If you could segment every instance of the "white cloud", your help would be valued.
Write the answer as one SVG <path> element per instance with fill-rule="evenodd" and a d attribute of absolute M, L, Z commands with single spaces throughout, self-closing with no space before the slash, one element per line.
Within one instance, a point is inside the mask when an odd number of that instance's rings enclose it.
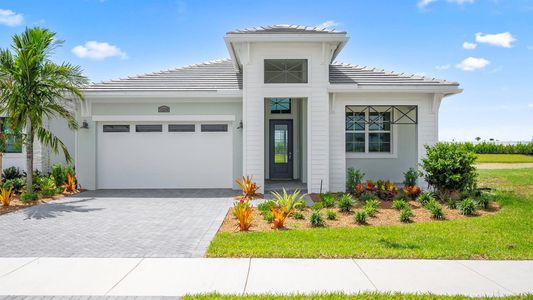
<path fill-rule="evenodd" d="M 72 53 L 81 58 L 87 58 L 97 60 L 102 60 L 106 58 L 113 57 L 119 57 L 122 59 L 127 59 L 127 54 L 117 47 L 105 42 L 89 41 L 82 45 L 78 45 L 72 49 Z"/>
<path fill-rule="evenodd" d="M 528 45 L 527 48 L 529 50 L 533 50 L 533 45 Z"/>
<path fill-rule="evenodd" d="M 18 14 L 10 10 L 8 10 L 0 9 L 0 24 L 6 25 L 9 26 L 17 26 L 23 23 L 24 19 L 23 15 L 22 14 Z"/>
<path fill-rule="evenodd" d="M 447 64 L 443 65 L 438 65 L 434 67 L 438 70 L 447 70 L 451 67 L 450 64 Z"/>
<path fill-rule="evenodd" d="M 528 105 L 529 108 L 533 108 L 533 103 L 531 103 L 529 104 Z"/>
<path fill-rule="evenodd" d="M 439 1 L 437 0 L 419 0 L 417 4 L 417 5 L 419 8 L 423 8 L 434 2 Z M 473 3 L 476 1 L 474 0 L 447 0 L 447 2 L 451 3 L 455 3 L 461 5 L 465 4 L 466 3 Z"/>
<path fill-rule="evenodd" d="M 320 28 L 327 29 L 339 25 L 339 23 L 333 20 L 329 20 L 315 26 L 318 28 Z"/>
<path fill-rule="evenodd" d="M 457 64 L 456 67 L 464 71 L 473 71 L 484 68 L 491 63 L 487 60 L 483 58 L 467 57 L 469 58 L 464 59 L 461 63 Z"/>
<path fill-rule="evenodd" d="M 479 43 L 486 43 L 490 45 L 497 46 L 505 47 L 506 48 L 510 48 L 512 47 L 512 43 L 516 41 L 516 40 L 512 35 L 510 32 L 506 32 L 495 34 L 485 34 L 477 32 L 475 36 L 476 36 L 475 40 Z"/>
<path fill-rule="evenodd" d="M 448 0 L 448 2 L 452 3 L 456 3 L 460 5 L 462 5 L 466 3 L 474 3 L 475 0 Z"/>
<path fill-rule="evenodd" d="M 417 6 L 421 8 L 425 7 L 431 3 L 436 1 L 438 0 L 419 0 L 419 3 L 418 1 Z"/>
<path fill-rule="evenodd" d="M 464 49 L 471 50 L 475 49 L 477 46 L 477 44 L 476 43 L 464 42 L 462 46 Z"/>

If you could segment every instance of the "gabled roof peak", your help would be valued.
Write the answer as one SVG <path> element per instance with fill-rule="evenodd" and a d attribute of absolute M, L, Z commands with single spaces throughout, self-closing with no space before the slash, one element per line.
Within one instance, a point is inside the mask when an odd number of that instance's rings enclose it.
<path fill-rule="evenodd" d="M 227 34 L 287 34 L 296 33 L 294 34 L 306 33 L 317 34 L 315 33 L 338 34 L 346 34 L 346 31 L 338 31 L 334 29 L 313 26 L 309 26 L 286 24 L 280 24 L 276 25 L 273 25 L 254 27 L 242 29 L 238 29 L 231 31 L 227 32 Z"/>

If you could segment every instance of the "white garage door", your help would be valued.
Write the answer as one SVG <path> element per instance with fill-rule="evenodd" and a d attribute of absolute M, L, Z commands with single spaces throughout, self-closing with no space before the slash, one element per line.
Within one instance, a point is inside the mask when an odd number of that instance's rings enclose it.
<path fill-rule="evenodd" d="M 135 123 L 119 122 L 111 123 L 98 123 L 97 146 L 97 188 L 102 189 L 135 188 L 232 188 L 232 167 L 233 156 L 231 127 L 226 123 L 209 124 L 199 123 L 180 124 L 170 123 Z"/>

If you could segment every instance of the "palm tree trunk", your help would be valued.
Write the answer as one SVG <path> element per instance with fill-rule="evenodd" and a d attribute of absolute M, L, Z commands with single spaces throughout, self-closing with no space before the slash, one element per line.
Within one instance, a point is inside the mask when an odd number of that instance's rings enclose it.
<path fill-rule="evenodd" d="M 33 193 L 33 147 L 34 135 L 32 125 L 30 120 L 28 120 L 27 130 L 26 135 L 27 133 L 26 144 L 26 154 L 27 162 L 26 171 L 27 175 L 26 178 L 26 187 L 27 193 Z"/>

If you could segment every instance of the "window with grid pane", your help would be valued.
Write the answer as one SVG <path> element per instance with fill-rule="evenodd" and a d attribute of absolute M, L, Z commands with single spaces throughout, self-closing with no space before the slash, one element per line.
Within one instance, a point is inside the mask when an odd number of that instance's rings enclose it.
<path fill-rule="evenodd" d="M 391 112 L 381 112 L 377 111 L 373 112 L 353 110 L 347 106 L 346 111 L 346 152 L 361 153 L 391 153 Z"/>
<path fill-rule="evenodd" d="M 22 153 L 22 137 L 18 134 L 16 134 L 10 127 L 6 117 L 2 117 L 0 120 L 0 135 L 2 136 L 2 140 L 0 142 L 4 143 L 4 153 Z"/>
<path fill-rule="evenodd" d="M 308 64 L 307 59 L 264 59 L 264 83 L 307 83 L 308 79 Z"/>
<path fill-rule="evenodd" d="M 346 112 L 346 152 L 365 152 L 365 139 L 366 141 L 365 132 L 365 113 L 350 112 Z"/>

